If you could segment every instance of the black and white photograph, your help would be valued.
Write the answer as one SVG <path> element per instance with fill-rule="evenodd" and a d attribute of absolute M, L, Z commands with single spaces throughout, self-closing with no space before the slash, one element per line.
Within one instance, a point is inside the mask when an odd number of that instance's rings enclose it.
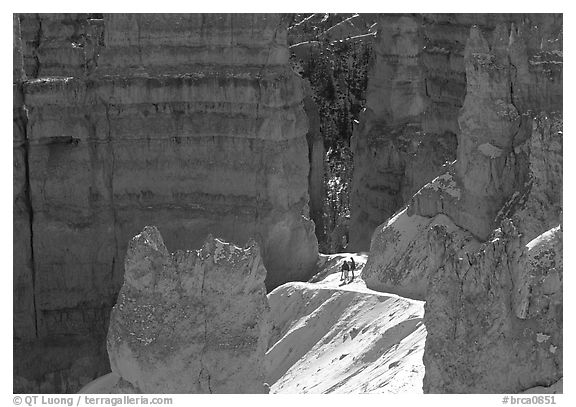
<path fill-rule="evenodd" d="M 372 5 L 373 12 L 196 12 L 192 1 L 184 13 L 152 12 L 56 13 L 13 12 L 12 379 L 12 391 L 3 405 L 103 405 L 108 403 L 184 405 L 159 396 L 189 394 L 379 394 L 383 395 L 474 394 L 502 395 L 486 405 L 526 404 L 563 405 L 563 12 L 524 12 L 519 2 L 512 13 L 436 12 L 388 12 L 386 3 Z M 292 11 L 322 9 L 326 4 L 295 4 Z M 102 11 L 98 3 L 83 3 L 76 10 Z"/>

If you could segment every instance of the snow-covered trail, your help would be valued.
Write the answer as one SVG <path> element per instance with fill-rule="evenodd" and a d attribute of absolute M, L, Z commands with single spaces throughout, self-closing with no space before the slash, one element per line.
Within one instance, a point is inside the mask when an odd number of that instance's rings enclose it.
<path fill-rule="evenodd" d="M 426 331 L 422 322 L 424 302 L 374 291 L 367 288 L 362 278 L 362 270 L 368 257 L 364 254 L 342 253 L 322 257 L 319 273 L 308 282 L 296 282 L 284 284 L 268 294 L 272 332 L 265 361 L 271 393 L 422 393 L 422 381 L 425 372 L 422 360 Z M 92 382 L 83 388 L 79 393 L 109 393 L 120 378 L 114 372 Z M 343 260 L 352 256 L 357 264 L 356 277 L 353 282 L 343 285 L 340 279 L 340 267 Z"/>
<path fill-rule="evenodd" d="M 422 382 L 424 371 L 422 360 L 426 331 L 422 322 L 424 302 L 404 298 L 367 289 L 360 275 L 367 256 L 351 253 L 324 256 L 322 270 L 308 283 L 295 282 L 280 286 L 268 295 L 271 308 L 272 335 L 265 361 L 272 393 L 422 393 Z M 343 260 L 353 256 L 357 264 L 356 278 L 351 284 L 342 285 L 340 278 L 340 266 Z"/>

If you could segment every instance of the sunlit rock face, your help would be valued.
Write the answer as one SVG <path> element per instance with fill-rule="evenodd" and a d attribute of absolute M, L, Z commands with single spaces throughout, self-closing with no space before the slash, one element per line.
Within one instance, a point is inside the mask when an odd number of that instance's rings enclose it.
<path fill-rule="evenodd" d="M 79 380 L 68 373 L 79 356 L 63 357 L 55 372 L 48 364 L 32 373 L 28 361 L 15 366 L 19 391 L 72 391 L 107 370 L 103 344 L 110 311 L 122 283 L 126 242 L 148 224 L 157 224 L 170 248 L 200 248 L 209 233 L 243 246 L 251 237 L 259 243 L 268 273 L 266 283 L 268 289 L 290 280 L 305 279 L 313 274 L 318 252 L 313 223 L 308 218 L 308 174 L 307 119 L 302 106 L 303 94 L 301 80 L 289 69 L 285 17 L 269 14 L 136 14 L 112 14 L 97 18 L 93 15 L 21 15 L 24 68 L 31 74 L 21 87 L 27 113 L 25 159 L 15 183 L 27 178 L 26 205 L 21 206 L 23 226 L 14 248 L 23 258 L 15 262 L 15 275 L 19 275 L 15 297 L 27 328 L 15 335 L 18 339 L 38 337 L 33 341 L 16 348 L 20 360 L 27 359 L 31 348 L 58 355 L 74 334 L 79 355 L 92 348 L 90 365 L 100 366 Z"/>
<path fill-rule="evenodd" d="M 561 222 L 562 182 L 562 18 L 556 15 L 531 15 L 517 18 L 517 22 L 500 23 L 491 31 L 476 26 L 471 29 L 465 48 L 466 96 L 460 113 L 457 158 L 452 173 L 459 196 L 455 199 L 444 194 L 441 198 L 427 186 L 412 198 L 410 205 L 414 213 L 429 216 L 441 212 L 450 216 L 456 224 L 465 229 L 481 240 L 485 240 L 504 217 L 514 217 L 527 242 L 549 228 Z M 441 200 L 443 205 L 433 205 Z"/>
<path fill-rule="evenodd" d="M 424 391 L 428 393 L 518 393 L 537 386 L 553 386 L 563 375 L 562 309 L 562 228 L 558 227 L 548 230 L 524 247 L 517 230 L 510 221 L 503 223 L 498 235 L 472 256 L 459 257 L 454 250 L 451 236 L 440 226 L 431 230 L 438 260 L 443 265 L 430 277 L 424 319 L 428 332 L 424 356 L 425 371 Z"/>
<path fill-rule="evenodd" d="M 128 385 L 133 391 L 147 393 L 265 393 L 264 357 L 268 341 L 267 317 L 269 309 L 264 282 L 266 274 L 257 244 L 252 240 L 244 249 L 209 236 L 199 251 L 180 251 L 170 255 L 156 227 L 147 227 L 130 241 L 125 262 L 124 283 L 112 312 L 108 336 L 108 350 L 112 371 L 123 379 L 109 391 L 118 393 Z"/>
<path fill-rule="evenodd" d="M 562 380 L 562 260 L 562 18 L 558 15 L 529 15 L 525 16 L 498 16 L 492 26 L 481 25 L 470 27 L 464 50 L 466 93 L 458 118 L 459 125 L 457 159 L 446 167 L 446 171 L 419 189 L 406 206 L 377 228 L 372 238 L 370 254 L 363 275 L 369 288 L 426 300 L 425 321 L 428 333 L 424 358 L 425 368 L 424 391 L 437 393 L 522 392 L 538 387 L 556 389 Z"/>
<path fill-rule="evenodd" d="M 462 84 L 461 65 L 446 62 L 445 58 L 455 58 L 459 51 L 458 38 L 448 33 L 452 26 L 429 24 L 422 15 L 380 15 L 375 51 L 376 57 L 369 76 L 365 111 L 361 115 L 351 143 L 354 154 L 354 167 L 350 203 L 351 211 L 350 250 L 369 250 L 372 234 L 377 226 L 386 220 L 405 204 L 418 189 L 441 173 L 444 163 L 455 160 L 457 126 L 456 115 L 464 95 L 464 88 Z M 442 55 L 438 57 L 436 42 L 442 47 Z"/>
<path fill-rule="evenodd" d="M 460 254 L 475 250 L 481 245 L 470 233 L 456 226 L 450 218 L 442 213 L 431 218 L 407 213 L 407 209 L 403 209 L 386 223 L 377 228 L 372 241 L 370 254 L 363 272 L 363 277 L 368 287 L 378 291 L 396 294 L 413 299 L 426 300 L 429 276 L 442 264 L 436 261 L 431 250 L 428 233 L 431 228 L 437 226 L 445 227 L 451 234 Z"/>
<path fill-rule="evenodd" d="M 458 160 L 455 165 L 456 187 L 460 189 L 461 199 L 444 200 L 442 208 L 461 228 L 486 241 L 478 250 L 461 252 L 453 234 L 437 227 L 430 231 L 429 255 L 436 266 L 429 269 L 425 321 L 428 331 L 424 360 L 425 368 L 424 391 L 433 393 L 524 392 L 536 387 L 546 391 L 561 391 L 563 374 L 562 219 L 562 78 L 561 17 L 550 15 L 539 15 L 518 25 L 498 26 L 489 41 L 481 30 L 472 28 L 467 46 L 467 67 L 468 91 L 460 119 L 462 132 L 459 138 Z M 420 197 L 416 196 L 414 212 L 422 214 L 433 195 L 424 192 Z"/>
<path fill-rule="evenodd" d="M 371 253 L 366 266 L 365 277 L 368 286 L 375 289 L 400 293 L 421 299 L 425 298 L 428 274 L 436 265 L 426 258 L 427 230 L 439 215 L 446 215 L 450 225 L 444 224 L 450 229 L 456 228 L 464 252 L 472 251 L 490 236 L 501 220 L 511 217 L 521 232 L 524 244 L 545 231 L 561 223 L 562 203 L 562 109 L 561 92 L 562 74 L 561 19 L 553 15 L 520 17 L 520 23 L 498 23 L 494 29 L 475 26 L 471 28 L 464 52 L 466 95 L 458 120 L 459 126 L 457 160 L 446 166 L 445 172 L 426 184 L 412 196 L 403 215 L 395 216 L 377 228 L 372 238 Z M 413 227 L 417 222 L 421 226 L 417 231 Z M 541 94 L 541 98 L 533 97 L 534 92 Z"/>
<path fill-rule="evenodd" d="M 457 159 L 458 175 L 465 178 L 470 191 L 493 188 L 494 204 L 474 209 L 484 217 L 494 217 L 511 189 L 516 191 L 525 181 L 526 169 L 512 169 L 529 165 L 525 153 L 517 149 L 530 137 L 533 118 L 543 110 L 550 115 L 561 110 L 562 82 L 562 20 L 560 15 L 492 14 L 399 14 L 381 16 L 375 59 L 368 85 L 366 107 L 352 143 L 355 152 L 354 177 L 352 187 L 350 241 L 354 250 L 367 250 L 375 228 L 408 203 L 415 192 L 446 170 L 445 165 Z M 503 149 L 500 156 L 491 159 L 498 177 L 494 187 L 476 179 L 490 173 L 489 164 L 486 169 L 474 152 L 481 146 L 478 153 L 488 157 Z M 493 219 L 487 222 L 472 219 L 478 215 L 462 215 L 462 222 L 477 223 L 471 232 L 485 239 L 494 226 Z M 484 41 L 478 40 L 473 44 L 468 41 L 471 26 L 476 26 Z M 482 53 L 492 55 L 490 60 L 470 62 Z M 477 131 L 494 140 L 474 141 Z M 514 163 L 510 162 L 510 148 L 516 148 Z M 475 196 L 463 197 L 473 206 Z M 514 176 L 501 174 L 516 171 Z M 514 177 L 514 182 L 502 180 Z M 513 22 L 514 34 L 509 31 Z"/>

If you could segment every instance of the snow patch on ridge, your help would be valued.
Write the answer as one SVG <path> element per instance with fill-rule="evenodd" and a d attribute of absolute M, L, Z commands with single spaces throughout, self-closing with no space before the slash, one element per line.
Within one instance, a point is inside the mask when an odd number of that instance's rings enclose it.
<path fill-rule="evenodd" d="M 278 287 L 267 296 L 271 307 L 272 335 L 265 361 L 271 393 L 422 393 L 422 383 L 424 372 L 422 360 L 426 335 L 426 330 L 422 322 L 424 302 L 378 292 L 366 288 L 362 276 L 365 257 L 355 253 L 341 253 L 327 257 L 325 264 L 330 270 L 330 274 L 322 273 L 323 279 L 315 283 L 292 282 Z M 342 285 L 339 279 L 340 271 L 337 265 L 350 257 L 354 257 L 357 264 L 357 273 L 353 283 Z"/>
<path fill-rule="evenodd" d="M 429 183 L 424 186 L 420 191 L 425 188 L 434 190 L 435 191 L 440 191 L 444 192 L 454 198 L 460 199 L 461 195 L 461 191 L 458 187 L 451 173 L 447 172 L 435 178 Z"/>

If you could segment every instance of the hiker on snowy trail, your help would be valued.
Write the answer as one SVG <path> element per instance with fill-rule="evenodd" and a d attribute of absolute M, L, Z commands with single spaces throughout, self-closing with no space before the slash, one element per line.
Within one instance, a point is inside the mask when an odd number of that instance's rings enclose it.
<path fill-rule="evenodd" d="M 346 283 L 346 281 L 348 278 L 349 266 L 346 260 L 345 260 L 342 265 L 341 268 L 341 276 L 340 280 L 344 280 Z"/>
<path fill-rule="evenodd" d="M 356 267 L 355 261 L 354 261 L 353 257 L 350 257 L 351 262 L 350 269 L 352 273 L 352 277 L 350 281 L 353 281 L 355 277 L 354 272 L 354 271 Z"/>

